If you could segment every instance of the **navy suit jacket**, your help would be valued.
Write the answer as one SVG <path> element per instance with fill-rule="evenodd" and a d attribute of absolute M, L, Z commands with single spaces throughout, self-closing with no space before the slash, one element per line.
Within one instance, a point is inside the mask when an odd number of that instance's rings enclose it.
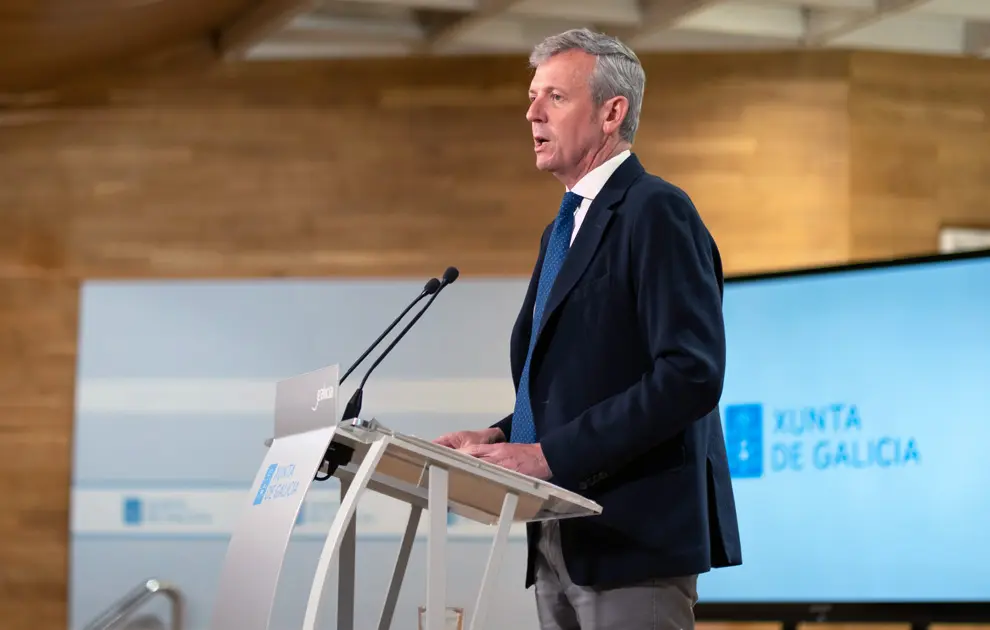
<path fill-rule="evenodd" d="M 740 540 L 718 406 L 723 384 L 726 348 L 722 311 L 723 277 L 718 249 L 687 194 L 669 183 L 647 173 L 633 153 L 618 167 L 591 205 L 551 291 L 537 335 L 530 375 L 532 407 L 537 435 L 552 474 L 551 482 L 598 502 L 604 510 L 598 516 L 560 520 L 561 547 L 569 574 L 575 584 L 605 587 L 636 583 L 649 579 L 699 574 L 714 568 L 741 564 Z M 511 370 L 517 389 L 531 336 L 536 289 L 552 223 L 544 231 L 537 263 L 511 336 Z M 534 557 L 539 524 L 528 525 L 529 556 L 526 587 L 534 583 Z M 511 438 L 511 414 L 494 425 Z"/>

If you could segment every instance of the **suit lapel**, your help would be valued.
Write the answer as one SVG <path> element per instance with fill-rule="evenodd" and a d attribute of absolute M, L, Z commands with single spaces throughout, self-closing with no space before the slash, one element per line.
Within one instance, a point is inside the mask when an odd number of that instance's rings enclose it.
<path fill-rule="evenodd" d="M 598 248 L 607 227 L 614 215 L 612 208 L 621 201 L 630 185 L 644 170 L 636 156 L 632 153 L 615 171 L 589 207 L 587 214 L 558 274 L 547 300 L 537 334 L 538 339 L 555 310 L 559 307 L 583 274 Z"/>

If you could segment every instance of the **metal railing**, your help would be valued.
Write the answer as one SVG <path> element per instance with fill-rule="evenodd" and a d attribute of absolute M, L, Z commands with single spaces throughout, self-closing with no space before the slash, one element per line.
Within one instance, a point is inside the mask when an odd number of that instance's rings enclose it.
<path fill-rule="evenodd" d="M 184 615 L 184 599 L 180 590 L 175 586 L 153 578 L 145 581 L 127 593 L 86 625 L 83 630 L 111 630 L 117 627 L 148 601 L 158 595 L 163 595 L 170 600 L 171 608 L 171 621 L 170 630 L 182 630 Z"/>

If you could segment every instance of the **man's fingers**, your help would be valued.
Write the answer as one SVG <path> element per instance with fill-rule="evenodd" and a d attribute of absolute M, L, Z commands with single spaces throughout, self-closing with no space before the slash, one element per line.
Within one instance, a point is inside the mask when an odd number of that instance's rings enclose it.
<path fill-rule="evenodd" d="M 477 457 L 483 457 L 488 455 L 492 452 L 493 445 L 481 444 L 472 444 L 464 447 L 460 450 L 465 453 Z"/>
<path fill-rule="evenodd" d="M 439 445 L 452 448 L 457 448 L 463 444 L 463 437 L 457 432 L 443 435 L 435 439 L 434 442 Z"/>

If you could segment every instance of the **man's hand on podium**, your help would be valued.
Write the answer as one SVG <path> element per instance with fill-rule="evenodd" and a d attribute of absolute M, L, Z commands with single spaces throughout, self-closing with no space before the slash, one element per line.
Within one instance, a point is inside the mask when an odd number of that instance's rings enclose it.
<path fill-rule="evenodd" d="M 486 429 L 470 431 L 460 431 L 446 434 L 434 440 L 434 443 L 456 449 L 461 449 L 467 446 L 476 445 L 492 444 L 505 441 L 505 436 L 501 430 L 497 428 L 486 428 Z"/>
<path fill-rule="evenodd" d="M 547 480 L 551 478 L 551 473 L 539 443 L 532 444 L 502 443 L 474 444 L 463 447 L 458 450 L 493 464 L 542 480 Z"/>

